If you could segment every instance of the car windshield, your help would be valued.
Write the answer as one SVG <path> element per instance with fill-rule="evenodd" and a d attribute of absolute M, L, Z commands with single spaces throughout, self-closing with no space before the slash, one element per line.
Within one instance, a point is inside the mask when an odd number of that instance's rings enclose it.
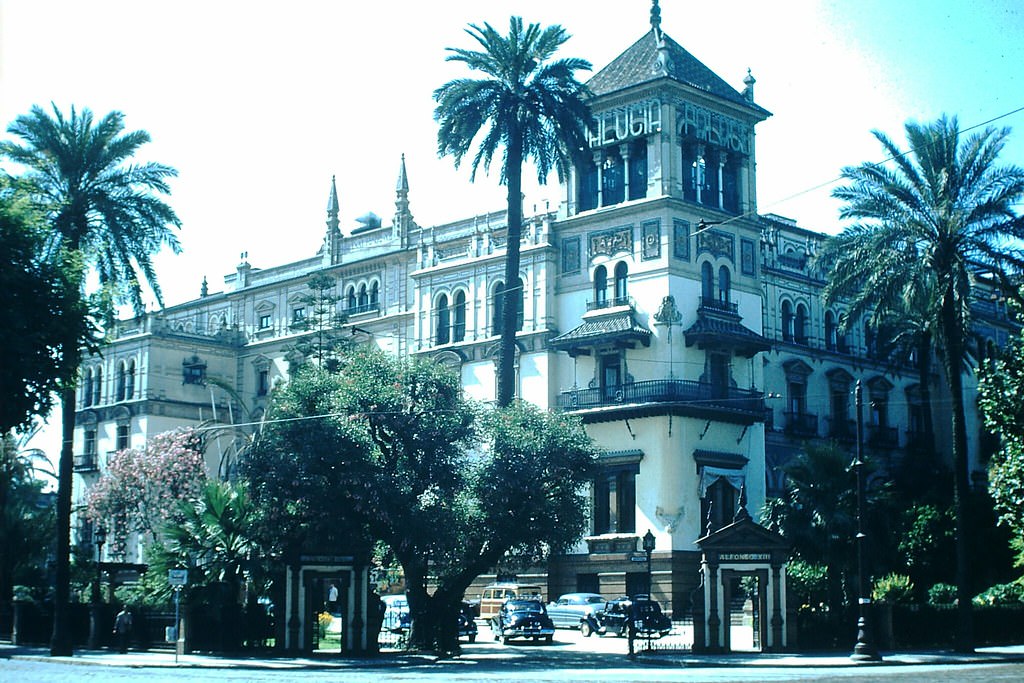
<path fill-rule="evenodd" d="M 604 599 L 598 595 L 588 596 L 586 599 L 586 603 L 591 604 L 604 604 Z"/>
<path fill-rule="evenodd" d="M 512 601 L 508 603 L 508 610 L 516 612 L 521 612 L 542 613 L 544 610 L 543 605 L 538 601 L 529 600 L 531 601 Z"/>

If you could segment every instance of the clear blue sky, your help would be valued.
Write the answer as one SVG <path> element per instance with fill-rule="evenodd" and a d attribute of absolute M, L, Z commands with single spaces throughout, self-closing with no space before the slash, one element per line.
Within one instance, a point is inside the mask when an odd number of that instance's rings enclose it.
<path fill-rule="evenodd" d="M 473 47 L 462 29 L 467 23 L 488 21 L 503 30 L 511 13 L 542 24 L 560 23 L 573 35 L 561 54 L 589 59 L 598 70 L 649 30 L 650 1 L 536 0 L 344 2 L 172 2 L 0 0 L 0 121 L 5 125 L 34 104 L 89 107 L 99 116 L 115 108 L 125 113 L 128 129 L 146 129 L 155 141 L 144 149 L 145 156 L 178 168 L 170 201 L 182 219 L 182 256 L 160 256 L 157 269 L 168 304 L 195 298 L 204 275 L 215 292 L 246 250 L 254 267 L 267 267 L 314 254 L 321 243 L 330 178 L 337 174 L 344 229 L 367 210 L 390 218 L 400 154 L 406 153 L 412 210 L 419 224 L 429 225 L 503 207 L 503 191 L 493 179 L 479 177 L 474 185 L 446 159 L 437 159 L 432 90 L 464 72 L 444 59 L 446 46 Z M 662 29 L 738 90 L 749 66 L 756 79 L 755 100 L 775 115 L 756 129 L 760 211 L 793 217 L 806 227 L 835 233 L 840 227 L 829 191 L 842 166 L 881 159 L 870 129 L 879 128 L 902 142 L 902 123 L 954 113 L 967 128 L 1024 107 L 1024 0 L 931 1 L 850 1 L 662 0 Z M 1016 129 L 1004 161 L 1024 165 L 1024 111 L 996 122 Z M 527 205 L 559 196 L 554 188 L 528 190 Z"/>

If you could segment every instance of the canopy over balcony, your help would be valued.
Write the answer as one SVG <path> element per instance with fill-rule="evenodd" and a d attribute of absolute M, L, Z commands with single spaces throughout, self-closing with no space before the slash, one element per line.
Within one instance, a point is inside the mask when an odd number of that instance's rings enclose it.
<path fill-rule="evenodd" d="M 548 344 L 552 349 L 565 351 L 571 356 L 590 355 L 594 347 L 612 345 L 633 349 L 638 342 L 649 347 L 651 340 L 651 332 L 634 320 L 632 307 L 623 306 L 610 309 L 603 309 L 586 314 L 581 325 L 552 339 Z"/>

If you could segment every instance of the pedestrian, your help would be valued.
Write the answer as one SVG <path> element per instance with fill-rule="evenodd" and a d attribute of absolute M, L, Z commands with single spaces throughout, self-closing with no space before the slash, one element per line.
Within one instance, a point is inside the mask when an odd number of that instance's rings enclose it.
<path fill-rule="evenodd" d="M 117 637 L 119 648 L 119 652 L 123 654 L 127 652 L 133 625 L 133 620 L 132 615 L 127 605 L 124 605 L 121 610 L 116 616 L 113 632 Z"/>

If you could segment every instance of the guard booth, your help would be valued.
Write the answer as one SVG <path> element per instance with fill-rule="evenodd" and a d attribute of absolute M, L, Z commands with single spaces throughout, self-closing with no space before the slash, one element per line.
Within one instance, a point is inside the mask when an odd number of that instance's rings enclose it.
<path fill-rule="evenodd" d="M 353 556 L 319 555 L 301 555 L 296 562 L 289 563 L 286 570 L 285 619 L 285 649 L 292 654 L 309 654 L 315 651 L 358 654 L 370 651 L 367 633 L 367 609 L 369 590 L 369 568 L 365 562 L 356 562 Z M 320 616 L 324 613 L 330 614 L 332 627 L 340 630 L 340 645 L 329 648 L 320 647 Z"/>
<path fill-rule="evenodd" d="M 694 600 L 694 652 L 720 653 L 737 651 L 776 652 L 786 650 L 790 640 L 787 631 L 795 626 L 795 618 L 788 609 L 786 596 L 785 569 L 790 547 L 783 537 L 755 523 L 744 509 L 734 522 L 695 541 L 702 552 L 701 582 L 696 594 L 703 592 L 703 600 Z"/>

